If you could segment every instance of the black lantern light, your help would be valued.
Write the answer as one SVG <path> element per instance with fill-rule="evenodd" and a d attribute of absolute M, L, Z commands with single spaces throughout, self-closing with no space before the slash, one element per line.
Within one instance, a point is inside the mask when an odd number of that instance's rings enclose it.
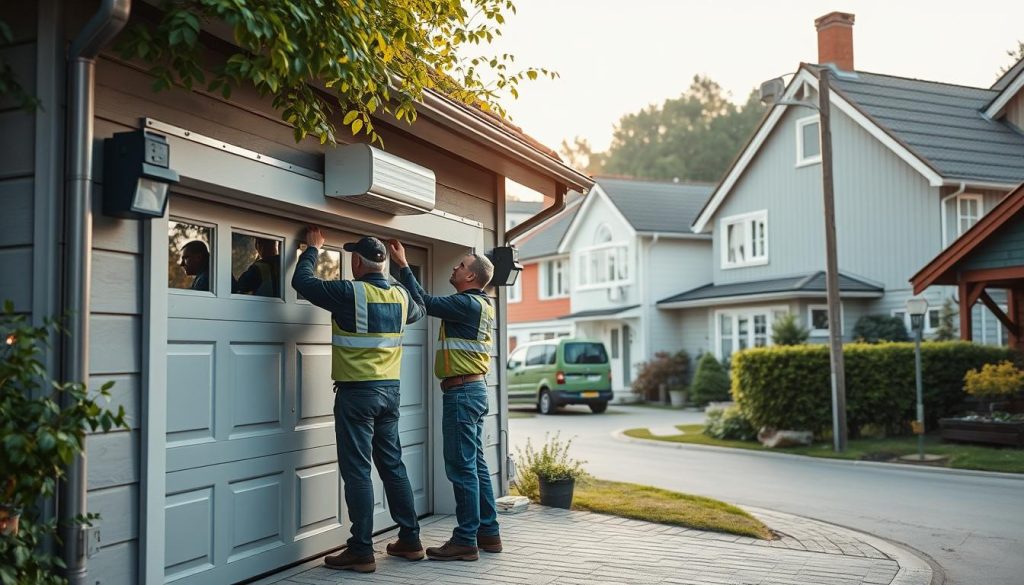
<path fill-rule="evenodd" d="M 519 254 L 517 249 L 512 246 L 495 247 L 490 254 L 490 258 L 494 266 L 494 272 L 491 283 L 495 286 L 513 286 L 516 282 L 518 275 L 523 268 L 519 261 Z"/>
<path fill-rule="evenodd" d="M 166 211 L 170 185 L 179 181 L 178 173 L 169 167 L 170 146 L 165 137 L 143 129 L 117 134 L 105 140 L 104 182 L 103 197 L 103 214 L 114 217 L 137 219 L 152 217 L 163 217 Z"/>

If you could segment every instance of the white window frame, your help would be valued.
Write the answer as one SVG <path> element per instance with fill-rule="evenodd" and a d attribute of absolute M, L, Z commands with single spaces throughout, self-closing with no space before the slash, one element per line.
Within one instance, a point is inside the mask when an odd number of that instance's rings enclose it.
<path fill-rule="evenodd" d="M 539 264 L 538 293 L 539 300 L 546 300 L 564 298 L 569 297 L 571 288 L 570 282 L 571 274 L 569 257 L 563 257 L 544 261 Z M 552 294 L 548 295 L 548 267 L 561 273 L 562 291 L 555 290 Z M 554 268 L 557 263 L 558 268 Z"/>
<path fill-rule="evenodd" d="M 722 269 L 729 269 L 765 265 L 769 263 L 769 249 L 768 214 L 767 209 L 758 211 L 722 218 L 719 225 L 721 255 L 721 263 Z M 752 233 L 753 228 L 758 222 L 763 223 L 763 233 L 762 254 L 758 256 L 751 256 L 741 261 L 730 262 L 729 257 L 730 248 L 729 235 L 729 227 L 738 224 L 742 225 L 741 232 L 744 239 L 744 250 L 751 250 L 754 243 Z"/>
<path fill-rule="evenodd" d="M 797 119 L 795 124 L 796 134 L 796 167 L 801 167 L 821 163 L 822 159 L 822 146 L 820 117 L 816 115 L 806 117 Z M 818 154 L 808 157 L 804 156 L 804 127 L 811 124 L 817 124 L 819 128 L 818 136 L 819 138 L 819 150 Z"/>
<path fill-rule="evenodd" d="M 934 312 L 936 315 L 936 319 L 941 327 L 941 307 L 929 307 L 925 315 L 924 327 L 922 333 L 925 334 L 934 333 L 939 328 L 930 326 L 930 315 Z M 891 310 L 890 315 L 896 317 L 898 313 L 903 315 L 903 322 L 909 336 L 913 339 L 914 333 L 910 317 L 905 308 L 897 308 Z"/>
<path fill-rule="evenodd" d="M 519 273 L 519 275 L 514 285 L 507 287 L 507 303 L 512 304 L 521 302 L 522 300 L 523 281 L 525 272 L 525 270 Z"/>
<path fill-rule="evenodd" d="M 575 257 L 577 265 L 576 286 L 576 291 L 606 289 L 618 286 L 625 286 L 632 283 L 632 276 L 629 241 L 622 240 L 604 243 L 580 249 Z M 590 269 L 591 259 L 595 254 L 605 254 L 605 270 L 609 268 L 608 258 L 610 253 L 614 258 L 620 258 L 619 251 L 621 251 L 622 265 L 616 265 L 616 279 L 595 282 L 591 281 Z M 625 277 L 618 277 L 624 272 L 619 268 L 624 268 Z"/>
<path fill-rule="evenodd" d="M 713 351 L 718 360 L 723 360 L 722 349 L 722 338 L 721 324 L 723 316 L 731 317 L 731 326 L 733 341 L 732 355 L 739 351 L 739 330 L 738 323 L 740 318 L 745 317 L 749 320 L 747 335 L 747 345 L 749 349 L 755 347 L 755 338 L 754 317 L 762 315 L 766 316 L 766 340 L 765 347 L 773 346 L 773 327 L 776 314 L 789 313 L 789 308 L 784 305 L 768 306 L 745 307 L 738 309 L 721 309 L 713 311 L 714 327 L 714 346 Z"/>
<path fill-rule="evenodd" d="M 979 194 L 962 194 L 955 197 L 956 213 L 956 228 L 957 238 L 962 235 L 977 223 L 984 215 L 984 197 Z M 976 202 L 978 215 L 973 218 L 973 222 L 966 229 L 962 228 L 964 219 L 968 219 L 971 217 L 963 215 L 961 204 L 966 201 L 972 201 Z"/>
<path fill-rule="evenodd" d="M 816 337 L 829 335 L 829 329 L 820 329 L 814 328 L 813 315 L 813 311 L 818 310 L 823 310 L 827 312 L 828 308 L 828 304 L 812 304 L 807 306 L 807 328 L 812 336 Z M 845 322 L 845 307 L 840 303 L 840 335 L 843 335 Z"/>

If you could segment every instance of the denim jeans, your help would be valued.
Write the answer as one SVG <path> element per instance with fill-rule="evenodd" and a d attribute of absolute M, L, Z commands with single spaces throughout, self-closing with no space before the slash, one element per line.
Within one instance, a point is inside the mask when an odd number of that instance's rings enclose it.
<path fill-rule="evenodd" d="M 399 539 L 412 543 L 419 543 L 419 527 L 410 482 L 402 459 L 398 428 L 400 396 L 399 385 L 387 385 L 370 388 L 339 388 L 336 393 L 334 409 L 339 469 L 344 483 L 345 500 L 352 525 L 348 546 L 353 553 L 361 556 L 373 554 L 372 543 L 374 498 L 371 477 L 371 458 L 382 480 L 391 517 L 399 527 Z"/>
<path fill-rule="evenodd" d="M 456 517 L 458 525 L 453 532 L 452 542 L 463 545 L 476 546 L 478 533 L 487 536 L 496 536 L 499 532 L 496 508 L 489 471 L 484 456 L 482 443 L 483 433 L 483 420 L 488 411 L 487 389 L 484 381 L 477 381 L 450 388 L 444 393 L 442 420 L 443 448 L 446 475 L 453 485 L 456 504 Z"/>

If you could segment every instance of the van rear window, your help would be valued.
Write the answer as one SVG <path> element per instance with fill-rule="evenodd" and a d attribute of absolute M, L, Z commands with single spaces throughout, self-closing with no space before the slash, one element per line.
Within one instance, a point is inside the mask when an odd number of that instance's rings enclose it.
<path fill-rule="evenodd" d="M 583 343 L 566 343 L 564 346 L 564 362 L 567 364 L 604 364 L 608 362 L 608 356 L 602 343 Z"/>

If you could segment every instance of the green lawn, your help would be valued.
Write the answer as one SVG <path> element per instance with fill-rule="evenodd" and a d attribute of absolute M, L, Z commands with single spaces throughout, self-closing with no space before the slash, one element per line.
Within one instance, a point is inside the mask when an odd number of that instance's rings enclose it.
<path fill-rule="evenodd" d="M 745 449 L 780 452 L 818 457 L 853 460 L 888 460 L 902 455 L 917 454 L 917 437 L 899 437 L 880 439 L 867 439 L 849 440 L 846 453 L 834 453 L 831 444 L 819 443 L 806 447 L 767 449 L 755 441 L 750 442 L 716 439 L 703 434 L 701 425 L 677 425 L 681 435 L 655 437 L 646 429 L 632 429 L 624 432 L 630 437 L 680 443 L 730 447 Z M 1024 473 L 1024 449 L 1003 448 L 947 443 L 934 436 L 927 436 L 925 440 L 925 453 L 948 456 L 944 467 L 999 472 Z"/>
<path fill-rule="evenodd" d="M 701 530 L 733 534 L 767 540 L 774 539 L 772 532 L 761 522 L 740 508 L 714 499 L 675 492 L 643 485 L 588 478 L 576 483 L 572 509 L 589 511 L 657 523 L 679 526 Z M 517 493 L 513 487 L 512 493 Z"/>

